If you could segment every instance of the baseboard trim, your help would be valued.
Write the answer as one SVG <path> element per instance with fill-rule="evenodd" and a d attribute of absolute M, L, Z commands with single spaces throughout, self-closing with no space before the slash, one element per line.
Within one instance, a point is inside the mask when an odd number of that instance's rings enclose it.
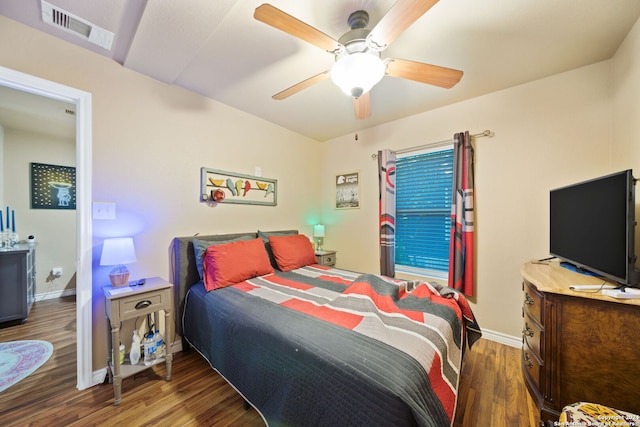
<path fill-rule="evenodd" d="M 522 337 L 516 337 L 505 334 L 498 332 L 485 329 L 482 329 L 482 337 L 486 339 L 506 345 L 513 347 L 520 348 L 522 347 Z"/>
<path fill-rule="evenodd" d="M 107 375 L 107 366 L 96 371 L 93 371 L 92 376 L 92 383 L 90 387 L 104 383 L 105 380 Z"/>
<path fill-rule="evenodd" d="M 76 295 L 76 288 L 67 289 L 56 291 L 47 292 L 34 295 L 35 302 L 46 300 L 55 299 L 68 296 Z"/>

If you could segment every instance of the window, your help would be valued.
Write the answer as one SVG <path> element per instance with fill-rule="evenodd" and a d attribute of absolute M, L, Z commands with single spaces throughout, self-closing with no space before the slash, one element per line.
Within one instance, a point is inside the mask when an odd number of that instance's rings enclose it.
<path fill-rule="evenodd" d="M 448 273 L 453 170 L 453 148 L 447 147 L 430 151 L 398 157 L 396 161 L 396 211 L 395 256 L 396 270 L 404 272 L 446 279 Z"/>

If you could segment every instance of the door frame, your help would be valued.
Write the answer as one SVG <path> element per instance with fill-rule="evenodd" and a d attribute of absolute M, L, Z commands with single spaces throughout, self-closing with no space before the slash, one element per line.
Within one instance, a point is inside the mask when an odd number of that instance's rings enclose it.
<path fill-rule="evenodd" d="M 94 378 L 92 366 L 92 302 L 93 298 L 92 271 L 92 224 L 91 213 L 92 161 L 92 99 L 90 93 L 33 76 L 0 66 L 0 85 L 30 93 L 74 104 L 76 108 L 76 223 L 77 230 L 76 251 L 76 322 L 77 344 L 77 388 L 82 390 L 102 382 L 100 378 Z"/>

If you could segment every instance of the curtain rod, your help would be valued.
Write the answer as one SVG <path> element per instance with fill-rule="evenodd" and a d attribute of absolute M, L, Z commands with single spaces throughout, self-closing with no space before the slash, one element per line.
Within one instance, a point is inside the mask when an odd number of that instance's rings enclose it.
<path fill-rule="evenodd" d="M 431 148 L 443 145 L 451 144 L 456 141 L 452 138 L 447 140 L 425 144 L 423 145 L 407 148 L 393 151 L 394 153 L 399 154 L 415 151 L 427 148 Z M 470 136 L 475 138 L 482 137 L 494 137 L 494 132 L 490 130 L 486 130 L 481 133 L 470 135 Z M 377 158 L 377 154 L 371 154 L 372 159 Z"/>

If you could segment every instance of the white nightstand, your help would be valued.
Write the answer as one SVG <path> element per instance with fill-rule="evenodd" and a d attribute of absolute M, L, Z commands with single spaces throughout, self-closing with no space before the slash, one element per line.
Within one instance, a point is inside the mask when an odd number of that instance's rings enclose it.
<path fill-rule="evenodd" d="M 122 379 L 128 377 L 162 362 L 166 362 L 166 380 L 170 380 L 173 355 L 170 350 L 170 344 L 173 339 L 172 329 L 173 325 L 172 315 L 173 307 L 173 285 L 159 277 L 147 278 L 144 285 L 116 287 L 107 286 L 103 288 L 105 296 L 105 308 L 111 329 L 111 341 L 108 347 L 110 360 L 108 365 L 110 378 L 113 382 L 115 405 L 119 405 L 121 401 L 121 389 Z M 141 357 L 140 361 L 136 366 L 127 361 L 121 365 L 116 349 L 114 358 L 113 348 L 117 349 L 120 341 L 120 326 L 122 321 L 136 318 L 154 313 L 154 322 L 158 326 L 159 316 L 159 310 L 163 310 L 165 319 L 165 357 L 155 360 L 153 364 L 149 365 L 144 364 Z M 124 337 L 129 341 L 132 337 Z"/>
<path fill-rule="evenodd" d="M 315 253 L 317 260 L 318 264 L 331 267 L 335 267 L 336 259 L 336 251 L 328 250 L 316 250 Z"/>

